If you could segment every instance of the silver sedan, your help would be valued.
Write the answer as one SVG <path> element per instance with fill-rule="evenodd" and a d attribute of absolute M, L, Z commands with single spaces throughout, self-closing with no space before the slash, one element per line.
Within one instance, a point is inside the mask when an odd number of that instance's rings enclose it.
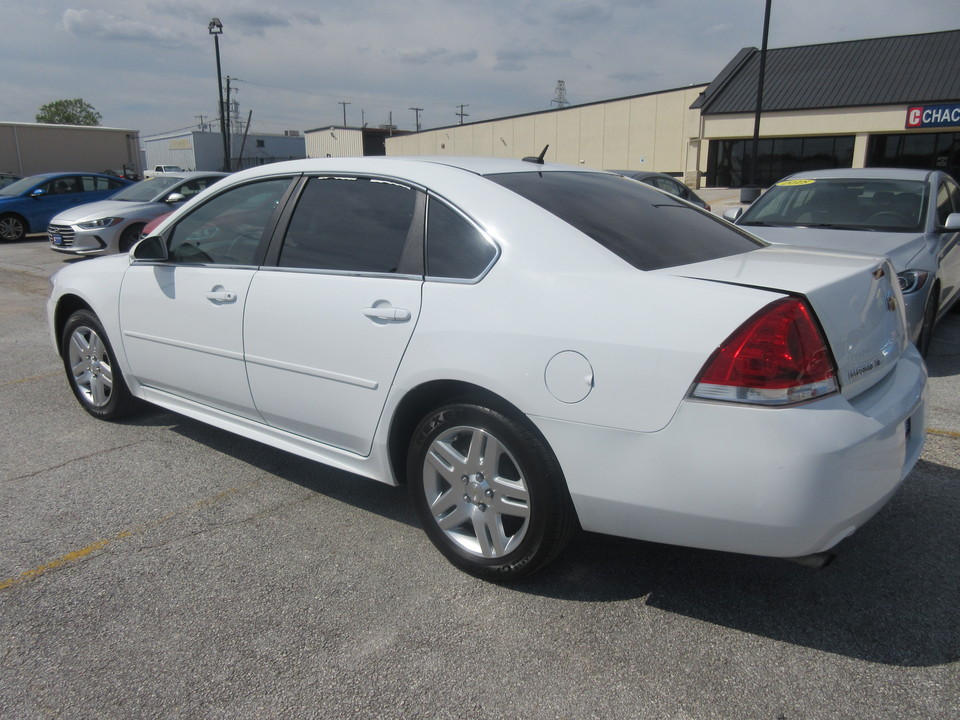
<path fill-rule="evenodd" d="M 888 257 L 897 271 L 912 339 L 924 355 L 927 351 L 935 324 L 960 296 L 960 185 L 944 172 L 924 170 L 867 168 L 863 169 L 841 169 L 799 173 L 780 181 L 743 213 L 738 209 L 728 210 L 723 216 L 769 242 Z"/>

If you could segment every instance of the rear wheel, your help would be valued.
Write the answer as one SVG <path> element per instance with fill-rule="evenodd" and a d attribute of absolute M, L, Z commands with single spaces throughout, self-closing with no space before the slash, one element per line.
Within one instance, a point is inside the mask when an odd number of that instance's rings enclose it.
<path fill-rule="evenodd" d="M 27 228 L 23 219 L 18 216 L 11 214 L 0 216 L 0 240 L 11 242 L 20 241 L 25 237 Z"/>
<path fill-rule="evenodd" d="M 134 399 L 127 387 L 120 369 L 116 364 L 114 352 L 96 315 L 88 310 L 79 310 L 70 316 L 64 328 L 61 345 L 62 360 L 72 390 L 84 409 L 94 417 L 104 420 L 114 420 L 126 415 L 133 406 Z"/>
<path fill-rule="evenodd" d="M 413 436 L 408 457 L 407 478 L 411 499 L 425 531 L 437 548 L 457 567 L 483 579 L 516 579 L 536 572 L 559 554 L 577 527 L 575 515 L 558 462 L 543 440 L 525 423 L 489 407 L 465 402 L 436 409 L 422 420 Z"/>

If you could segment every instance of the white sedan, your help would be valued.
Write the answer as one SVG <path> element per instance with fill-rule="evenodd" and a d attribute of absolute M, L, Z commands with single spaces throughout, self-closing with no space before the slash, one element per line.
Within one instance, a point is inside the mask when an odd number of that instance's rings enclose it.
<path fill-rule="evenodd" d="M 74 394 L 92 416 L 113 421 L 144 400 L 261 442 L 385 483 L 405 483 L 429 539 L 457 566 L 482 578 L 503 579 L 525 576 L 554 558 L 579 528 L 633 538 L 741 553 L 794 557 L 826 552 L 875 514 L 897 489 L 920 455 L 925 433 L 925 366 L 908 336 L 896 275 L 886 259 L 774 247 L 684 202 L 614 174 L 543 164 L 540 160 L 360 158 L 276 163 L 233 175 L 185 204 L 127 255 L 98 258 L 57 272 L 48 306 L 50 328 Z"/>

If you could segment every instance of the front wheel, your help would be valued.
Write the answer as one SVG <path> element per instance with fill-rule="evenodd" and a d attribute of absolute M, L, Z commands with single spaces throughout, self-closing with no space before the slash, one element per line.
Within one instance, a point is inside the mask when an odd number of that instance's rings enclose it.
<path fill-rule="evenodd" d="M 139 240 L 145 224 L 135 224 L 125 229 L 122 233 L 118 241 L 118 253 L 128 253 L 134 244 Z"/>
<path fill-rule="evenodd" d="M 576 517 L 557 460 L 541 438 L 528 425 L 494 409 L 471 403 L 455 403 L 430 412 L 421 422 L 413 435 L 408 456 L 407 479 L 411 500 L 429 539 L 454 565 L 475 576 L 493 580 L 513 580 L 536 572 L 559 554 L 577 527 Z"/>
<path fill-rule="evenodd" d="M 69 317 L 62 334 L 61 353 L 64 366 L 70 386 L 80 403 L 89 414 L 101 420 L 115 420 L 127 414 L 133 406 L 134 399 L 127 387 L 120 369 L 115 360 L 115 355 L 104 330 L 96 315 L 88 310 L 78 310 Z"/>

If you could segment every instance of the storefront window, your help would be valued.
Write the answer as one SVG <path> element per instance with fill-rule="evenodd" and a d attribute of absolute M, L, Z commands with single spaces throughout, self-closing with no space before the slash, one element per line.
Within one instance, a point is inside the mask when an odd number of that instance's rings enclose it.
<path fill-rule="evenodd" d="M 766 188 L 786 176 L 801 171 L 851 167 L 853 160 L 854 136 L 831 136 L 827 137 L 805 137 L 763 138 L 759 140 L 756 176 L 756 184 Z M 750 183 L 750 163 L 753 139 L 737 139 L 733 140 L 714 140 L 710 142 L 708 158 L 707 185 L 715 187 L 741 187 Z"/>
<path fill-rule="evenodd" d="M 866 163 L 867 167 L 893 167 L 943 170 L 960 179 L 960 132 L 948 132 L 944 133 L 913 133 L 889 135 L 875 135 L 870 138 L 868 157 Z"/>

